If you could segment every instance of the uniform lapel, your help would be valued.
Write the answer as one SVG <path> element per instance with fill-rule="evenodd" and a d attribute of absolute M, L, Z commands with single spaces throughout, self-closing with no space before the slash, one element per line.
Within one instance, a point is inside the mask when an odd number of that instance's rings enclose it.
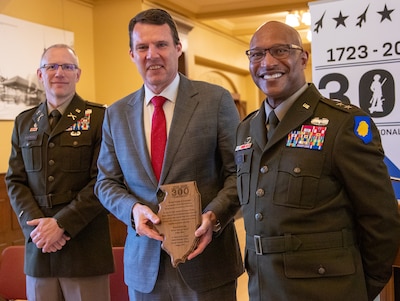
<path fill-rule="evenodd" d="M 287 137 L 288 134 L 294 129 L 301 126 L 303 123 L 313 115 L 321 95 L 316 89 L 314 85 L 310 85 L 308 89 L 298 98 L 288 111 L 284 117 L 279 123 L 276 129 L 272 138 L 267 144 L 267 149 L 268 149 L 283 138 Z"/>
<path fill-rule="evenodd" d="M 86 105 L 85 101 L 75 94 L 71 102 L 68 106 L 64 113 L 51 134 L 54 136 L 59 134 L 67 130 L 68 129 L 69 130 L 85 116 L 85 111 Z M 73 131 L 72 129 L 71 134 Z"/>
<path fill-rule="evenodd" d="M 42 102 L 39 106 L 36 111 L 32 116 L 33 124 L 34 124 L 33 128 L 39 129 L 43 129 L 43 130 L 46 134 L 50 134 L 51 130 L 50 125 L 48 119 L 48 115 L 46 106 L 46 102 Z"/>
<path fill-rule="evenodd" d="M 255 143 L 258 145 L 261 150 L 263 150 L 267 142 L 266 129 L 266 121 L 265 106 L 264 108 L 265 103 L 264 101 L 262 105 L 256 114 L 252 119 L 250 122 L 250 127 L 251 131 L 250 133 L 253 138 Z M 244 143 L 244 141 L 240 141 L 240 143 Z"/>

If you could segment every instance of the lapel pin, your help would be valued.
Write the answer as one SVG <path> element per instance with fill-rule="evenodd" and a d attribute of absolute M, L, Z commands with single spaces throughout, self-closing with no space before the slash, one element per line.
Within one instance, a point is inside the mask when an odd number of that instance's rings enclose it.
<path fill-rule="evenodd" d="M 77 117 L 75 114 L 74 116 L 71 112 L 66 116 L 72 118 L 73 120 L 74 122 Z"/>

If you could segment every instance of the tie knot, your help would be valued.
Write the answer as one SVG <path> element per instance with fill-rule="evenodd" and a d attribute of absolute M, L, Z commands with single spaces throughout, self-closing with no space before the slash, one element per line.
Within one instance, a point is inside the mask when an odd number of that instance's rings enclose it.
<path fill-rule="evenodd" d="M 52 111 L 51 110 L 49 121 L 51 129 L 54 129 L 56 125 L 60 119 L 61 117 L 61 113 L 56 109 Z"/>
<path fill-rule="evenodd" d="M 161 96 L 154 96 L 151 100 L 151 101 L 155 107 L 162 107 L 163 105 L 167 99 L 165 97 Z"/>
<path fill-rule="evenodd" d="M 268 117 L 268 122 L 270 125 L 271 126 L 276 126 L 279 122 L 279 120 L 276 115 L 273 109 L 269 114 Z"/>
<path fill-rule="evenodd" d="M 54 118 L 57 118 L 61 116 L 61 113 L 56 109 L 52 111 L 51 111 L 50 115 Z"/>

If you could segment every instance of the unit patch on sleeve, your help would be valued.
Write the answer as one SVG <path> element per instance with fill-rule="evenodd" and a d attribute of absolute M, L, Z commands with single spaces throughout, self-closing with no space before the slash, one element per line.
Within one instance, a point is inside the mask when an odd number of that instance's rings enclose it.
<path fill-rule="evenodd" d="M 372 140 L 371 121 L 370 117 L 366 116 L 355 116 L 354 119 L 355 122 L 354 127 L 354 132 L 357 137 L 358 137 L 366 144 L 370 143 Z"/>

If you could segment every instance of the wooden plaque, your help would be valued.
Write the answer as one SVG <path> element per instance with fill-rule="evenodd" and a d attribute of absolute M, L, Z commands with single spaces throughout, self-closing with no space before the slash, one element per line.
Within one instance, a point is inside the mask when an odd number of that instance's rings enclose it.
<path fill-rule="evenodd" d="M 167 184 L 160 187 L 165 193 L 165 198 L 159 205 L 159 210 L 158 215 L 162 223 L 155 225 L 160 234 L 164 236 L 162 247 L 170 256 L 172 265 L 176 268 L 178 264 L 186 261 L 188 255 L 196 248 L 198 241 L 194 234 L 201 223 L 201 199 L 197 188 L 196 181 L 173 184 Z"/>

